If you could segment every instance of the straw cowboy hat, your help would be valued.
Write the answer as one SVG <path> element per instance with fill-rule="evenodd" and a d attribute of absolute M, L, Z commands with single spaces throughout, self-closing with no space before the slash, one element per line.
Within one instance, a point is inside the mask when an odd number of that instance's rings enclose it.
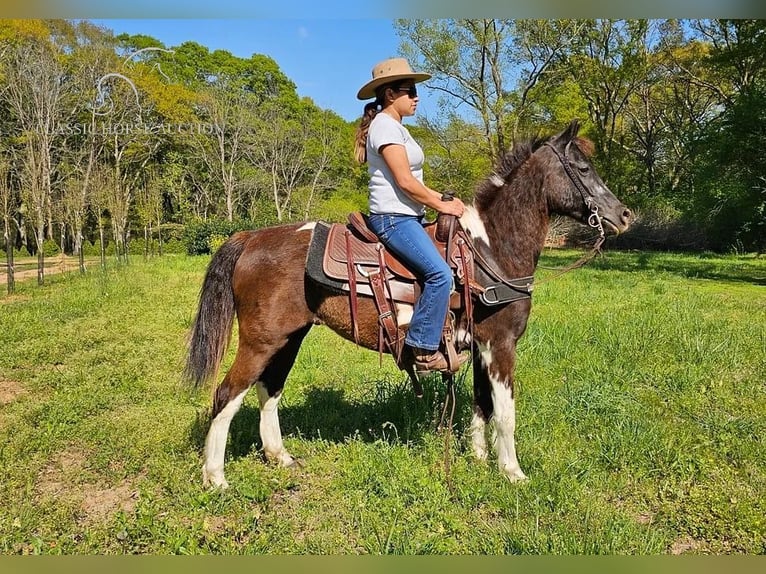
<path fill-rule="evenodd" d="M 376 97 L 375 90 L 381 85 L 405 79 L 413 79 L 415 83 L 429 79 L 432 75 L 425 73 L 417 73 L 412 71 L 409 64 L 405 58 L 391 58 L 383 61 L 375 65 L 372 70 L 372 80 L 365 84 L 358 92 L 357 97 L 360 101 Z"/>

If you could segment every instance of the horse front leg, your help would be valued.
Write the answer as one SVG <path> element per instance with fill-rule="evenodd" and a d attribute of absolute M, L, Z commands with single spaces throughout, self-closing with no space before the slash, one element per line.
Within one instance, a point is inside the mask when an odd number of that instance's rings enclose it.
<path fill-rule="evenodd" d="M 474 364 L 475 410 L 471 428 L 471 435 L 476 456 L 482 459 L 482 453 L 486 453 L 485 432 L 484 426 L 479 424 L 478 419 L 486 421 L 491 419 L 494 424 L 494 445 L 498 460 L 498 468 L 511 481 L 525 480 L 526 476 L 521 469 L 517 457 L 515 439 L 516 418 L 513 379 L 513 370 L 515 362 L 515 344 L 498 345 L 494 348 L 488 343 L 479 347 L 479 357 Z"/>
<path fill-rule="evenodd" d="M 473 380 L 474 392 L 473 411 L 469 431 L 473 454 L 479 461 L 486 461 L 488 457 L 487 434 L 487 424 L 493 415 L 493 408 L 490 385 L 488 375 L 480 354 L 479 345 L 473 342 Z"/>

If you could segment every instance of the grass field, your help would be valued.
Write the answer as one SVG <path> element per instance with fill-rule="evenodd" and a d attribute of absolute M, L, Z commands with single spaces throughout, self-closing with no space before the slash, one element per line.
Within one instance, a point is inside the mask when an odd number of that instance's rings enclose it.
<path fill-rule="evenodd" d="M 437 432 L 444 392 L 437 377 L 425 381 L 425 398 L 415 399 L 405 378 L 387 358 L 379 368 L 377 354 L 360 350 L 321 327 L 311 331 L 289 380 L 280 412 L 287 447 L 304 461 L 303 469 L 287 470 L 264 463 L 259 452 L 257 400 L 251 395 L 232 424 L 226 471 L 231 488 L 223 492 L 202 489 L 200 466 L 212 389 L 186 389 L 180 382 L 184 348 L 207 258 L 165 257 L 119 269 L 49 276 L 41 289 L 31 280 L 17 283 L 17 294 L 0 298 L 0 553 L 168 553 L 575 554 L 766 553 L 766 258 L 614 252 L 537 289 L 529 328 L 519 348 L 517 418 L 518 457 L 529 481 L 510 485 L 493 466 L 473 462 L 464 431 L 470 416 L 470 374 L 460 381 L 450 460 L 450 489 L 445 472 L 445 437 Z M 577 257 L 574 251 L 547 252 L 540 264 L 554 267 Z"/>

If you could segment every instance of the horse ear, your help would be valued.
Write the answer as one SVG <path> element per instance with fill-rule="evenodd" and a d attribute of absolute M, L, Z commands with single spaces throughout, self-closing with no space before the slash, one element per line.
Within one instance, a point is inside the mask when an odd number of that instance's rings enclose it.
<path fill-rule="evenodd" d="M 579 131 L 580 127 L 580 123 L 578 119 L 573 119 L 567 128 L 564 133 L 564 138 L 568 141 L 573 140 L 577 135 Z"/>
<path fill-rule="evenodd" d="M 573 119 L 564 131 L 563 131 L 555 138 L 557 142 L 564 146 L 574 139 L 577 135 L 579 131 L 580 127 L 580 123 L 578 119 Z"/>

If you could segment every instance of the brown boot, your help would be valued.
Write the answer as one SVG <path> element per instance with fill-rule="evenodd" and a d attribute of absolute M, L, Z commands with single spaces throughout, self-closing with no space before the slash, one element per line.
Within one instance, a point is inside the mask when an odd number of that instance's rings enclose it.
<path fill-rule="evenodd" d="M 413 347 L 412 351 L 414 358 L 414 367 L 416 372 L 420 373 L 432 371 L 449 371 L 449 363 L 441 351 L 424 349 Z"/>

